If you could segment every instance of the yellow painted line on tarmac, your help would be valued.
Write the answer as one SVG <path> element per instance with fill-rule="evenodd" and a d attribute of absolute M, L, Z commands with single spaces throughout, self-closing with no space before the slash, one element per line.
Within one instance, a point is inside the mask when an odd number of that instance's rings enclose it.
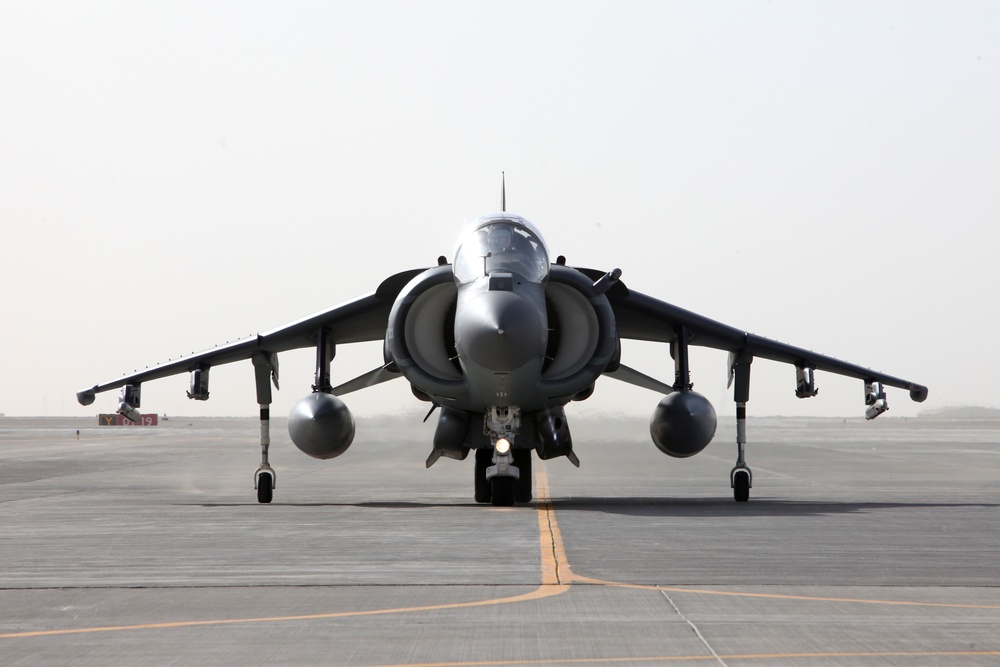
<path fill-rule="evenodd" d="M 573 574 L 571 581 L 576 584 L 642 590 L 651 590 L 674 593 L 732 597 L 830 603 L 839 603 L 936 608 L 1000 610 L 1000 605 L 994 605 L 963 603 L 947 603 L 838 597 L 794 595 L 788 594 L 747 592 L 692 588 L 616 582 L 592 578 Z"/>
<path fill-rule="evenodd" d="M 428 611 L 446 610 L 516 603 L 541 599 L 560 594 L 568 590 L 568 586 L 543 586 L 531 592 L 515 596 L 477 601 L 399 608 L 325 613 L 304 615 L 186 621 L 99 627 L 34 631 L 0 634 L 0 639 L 127 631 L 168 629 L 189 627 L 316 620 L 384 615 Z"/>
<path fill-rule="evenodd" d="M 542 599 L 562 594 L 569 590 L 568 577 L 572 576 L 567 563 L 560 533 L 548 500 L 547 476 L 540 472 L 537 476 L 539 488 L 535 496 L 547 499 L 538 506 L 539 540 L 541 553 L 542 573 L 541 585 L 533 591 L 522 595 L 468 602 L 361 611 L 354 611 L 301 615 L 188 621 L 35 631 L 0 634 L 0 639 L 4 639 L 166 629 L 211 626 L 334 619 L 458 609 L 519 603 Z"/>
<path fill-rule="evenodd" d="M 543 583 L 554 581 L 565 583 L 678 593 L 779 600 L 794 600 L 810 602 L 868 604 L 872 605 L 967 609 L 999 610 L 1000 605 L 982 605 L 962 603 L 943 603 L 908 601 L 761 593 L 637 584 L 609 581 L 575 574 L 571 571 L 552 505 L 547 476 L 543 471 L 536 471 L 536 493 L 542 548 Z"/>
<path fill-rule="evenodd" d="M 538 470 L 535 474 L 537 509 L 540 538 L 542 577 L 542 585 L 565 585 L 577 579 L 570 569 L 561 534 L 552 508 L 547 476 L 544 471 Z"/>
<path fill-rule="evenodd" d="M 982 605 L 963 603 L 943 603 L 891 600 L 813 596 L 726 591 L 677 587 L 651 586 L 644 586 L 646 588 L 669 592 L 722 596 L 783 600 L 793 600 L 815 602 L 828 602 L 862 604 L 890 606 L 905 606 L 939 608 L 973 609 L 996 610 L 1000 609 L 1000 605 Z M 609 583 L 604 585 L 615 585 Z"/>
<path fill-rule="evenodd" d="M 994 605 L 963 603 L 947 603 L 838 597 L 794 595 L 788 594 L 747 592 L 654 585 L 616 582 L 592 578 L 579 575 L 572 575 L 571 581 L 576 584 L 643 590 L 659 591 L 673 593 L 731 597 L 830 603 L 839 603 L 936 608 L 1000 610 L 1000 605 Z"/>
<path fill-rule="evenodd" d="M 539 469 L 536 473 L 537 514 L 541 563 L 541 585 L 531 592 L 519 595 L 475 601 L 398 608 L 299 615 L 187 621 L 31 631 L 0 634 L 0 639 L 7 639 L 194 627 L 336 619 L 470 608 L 521 603 L 557 596 L 567 592 L 572 585 L 589 585 L 679 593 L 764 599 L 966 609 L 1000 609 L 1000 605 L 981 605 L 862 599 L 744 592 L 658 586 L 607 581 L 578 575 L 571 570 L 551 501 L 547 475 Z M 750 660 L 841 657 L 944 656 L 1000 656 L 1000 651 L 988 652 L 874 653 L 835 653 L 744 655 L 721 656 L 725 658 Z M 593 659 L 565 659 L 542 661 L 428 663 L 422 667 L 445 667 L 522 664 L 584 664 L 597 662 L 711 660 L 712 656 L 662 656 L 649 658 Z"/>

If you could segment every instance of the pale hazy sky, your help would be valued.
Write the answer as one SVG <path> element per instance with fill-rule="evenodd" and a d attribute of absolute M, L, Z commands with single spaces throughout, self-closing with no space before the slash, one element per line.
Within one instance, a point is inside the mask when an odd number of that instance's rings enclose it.
<path fill-rule="evenodd" d="M 256 2 L 49 2 L 0 1 L 0 206 L 3 346 L 0 411 L 9 415 L 88 415 L 115 410 L 117 392 L 102 394 L 90 408 L 77 405 L 74 392 L 138 368 L 272 328 L 368 292 L 392 272 L 435 264 L 470 219 L 498 209 L 500 172 L 506 170 L 508 209 L 532 220 L 570 264 L 622 270 L 626 285 L 726 323 L 929 385 L 929 402 L 914 405 L 903 390 L 889 390 L 890 416 L 953 405 L 1000 406 L 996 253 L 1000 244 L 1000 3 L 992 2 Z M 862 383 L 819 373 L 820 395 L 805 402 L 794 398 L 794 369 L 759 360 L 753 366 L 750 414 L 863 416 Z M 187 401 L 187 375 L 144 384 L 143 411 L 195 415 L 255 415 L 252 366 L 244 363 L 213 369 L 210 402 Z M 591 399 L 569 410 L 650 414 L 659 397 L 605 378 Z M 723 352 L 693 354 L 693 381 L 724 416 L 734 412 Z M 313 383 L 313 352 L 283 354 L 274 413 L 285 414 Z M 400 381 L 345 398 L 356 414 L 426 410 Z M 381 344 L 340 347 L 333 368 L 336 383 L 381 364 Z M 626 344 L 623 362 L 672 382 L 667 349 Z"/>

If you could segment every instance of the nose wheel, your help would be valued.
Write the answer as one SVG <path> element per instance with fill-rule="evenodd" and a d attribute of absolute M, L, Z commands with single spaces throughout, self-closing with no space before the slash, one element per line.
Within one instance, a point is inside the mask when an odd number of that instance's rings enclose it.
<path fill-rule="evenodd" d="M 491 502 L 493 506 L 497 506 L 508 507 L 513 505 L 515 501 L 515 488 L 516 480 L 511 477 L 504 477 L 498 476 L 491 479 L 492 487 L 492 495 Z"/>
<path fill-rule="evenodd" d="M 516 503 L 527 503 L 532 501 L 532 449 L 517 449 L 512 451 L 513 462 L 520 472 L 519 477 L 497 476 L 487 479 L 487 470 L 493 463 L 493 450 L 488 448 L 475 449 L 474 499 L 478 503 L 491 503 L 495 506 L 510 506 Z"/>

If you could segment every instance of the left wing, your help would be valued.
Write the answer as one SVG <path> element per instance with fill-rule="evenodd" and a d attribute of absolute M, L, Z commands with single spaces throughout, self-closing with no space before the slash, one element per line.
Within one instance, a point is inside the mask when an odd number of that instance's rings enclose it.
<path fill-rule="evenodd" d="M 416 269 L 398 273 L 384 280 L 374 292 L 267 332 L 162 364 L 85 389 L 77 393 L 78 402 L 86 406 L 94 402 L 96 393 L 183 373 L 248 359 L 262 353 L 272 359 L 277 353 L 296 349 L 317 346 L 317 332 L 324 331 L 328 342 L 335 344 L 379 340 L 385 337 L 389 313 L 396 296 L 409 281 L 425 269 Z M 272 362 L 272 367 L 276 379 L 276 362 Z"/>
<path fill-rule="evenodd" d="M 623 338 L 668 343 L 675 343 L 682 326 L 686 331 L 689 344 L 729 351 L 732 358 L 746 364 L 753 358 L 762 358 L 790 364 L 802 369 L 820 370 L 863 380 L 867 383 L 878 383 L 908 390 L 912 400 L 922 402 L 927 398 L 927 387 L 911 381 L 892 376 L 804 349 L 746 332 L 668 303 L 629 289 L 622 282 L 616 282 L 606 293 L 614 312 L 619 335 Z M 599 271 L 583 270 L 596 279 L 605 273 Z"/>

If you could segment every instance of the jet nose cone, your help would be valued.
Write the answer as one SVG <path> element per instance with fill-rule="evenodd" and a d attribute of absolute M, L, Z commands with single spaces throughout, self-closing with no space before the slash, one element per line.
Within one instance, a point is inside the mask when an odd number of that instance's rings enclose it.
<path fill-rule="evenodd" d="M 503 291 L 489 291 L 478 296 L 460 311 L 457 327 L 457 343 L 460 355 L 487 369 L 500 372 L 518 368 L 534 358 L 541 358 L 545 351 L 546 343 L 546 331 L 541 312 L 528 300 L 513 292 Z"/>

